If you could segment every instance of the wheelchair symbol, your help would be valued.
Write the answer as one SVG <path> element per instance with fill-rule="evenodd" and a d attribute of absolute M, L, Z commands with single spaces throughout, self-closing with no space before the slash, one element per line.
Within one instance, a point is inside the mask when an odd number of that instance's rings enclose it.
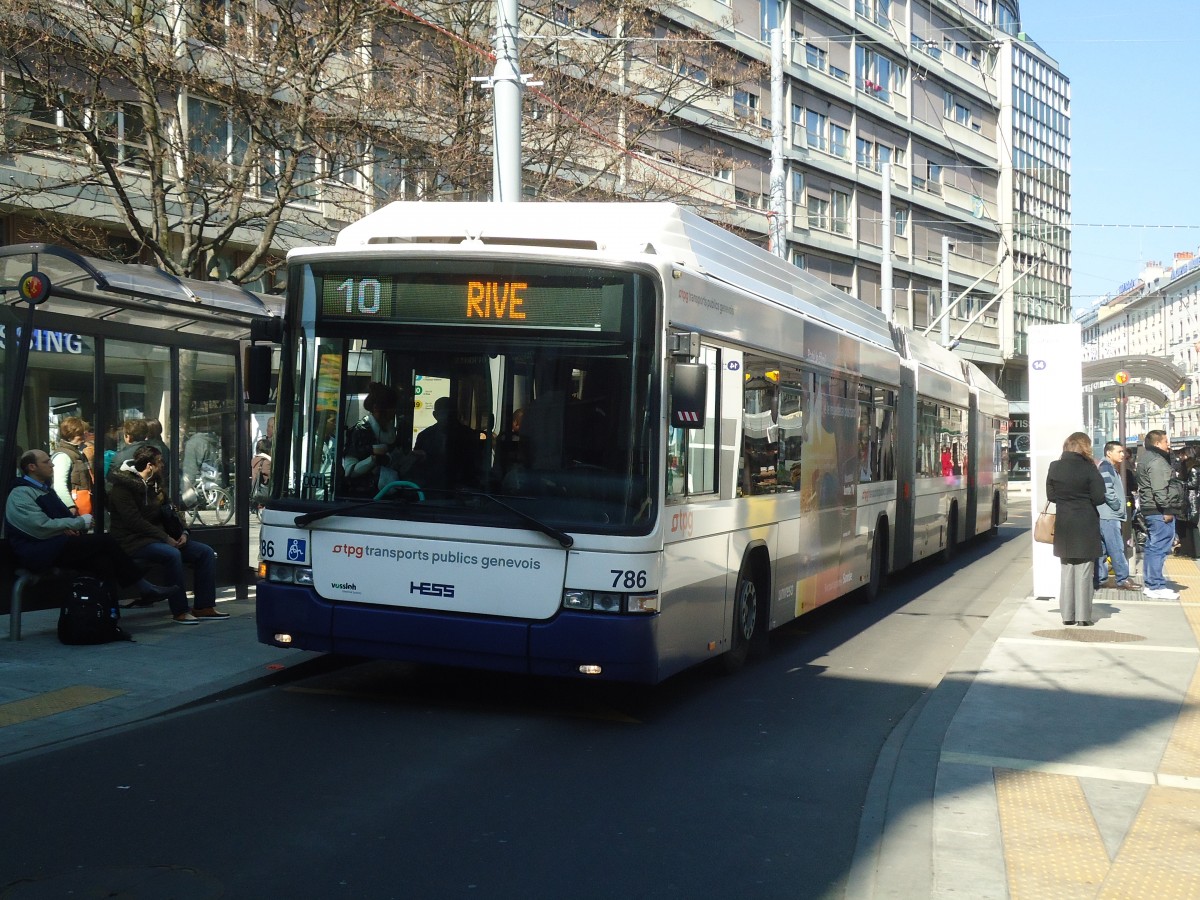
<path fill-rule="evenodd" d="M 306 542 L 302 539 L 289 539 L 287 543 L 287 557 L 288 561 L 297 562 L 303 562 L 306 556 Z"/>

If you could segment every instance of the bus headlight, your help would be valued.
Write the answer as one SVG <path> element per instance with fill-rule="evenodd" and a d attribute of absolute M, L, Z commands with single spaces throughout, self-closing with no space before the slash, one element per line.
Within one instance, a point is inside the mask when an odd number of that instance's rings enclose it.
<path fill-rule="evenodd" d="M 622 606 L 622 595 L 618 593 L 606 592 L 594 592 L 592 609 L 597 612 L 616 613 L 620 613 Z"/>
<path fill-rule="evenodd" d="M 573 590 L 569 589 L 564 591 L 562 605 L 564 609 L 583 610 L 591 610 L 593 600 L 591 591 L 583 590 Z"/>
<path fill-rule="evenodd" d="M 267 580 L 278 583 L 311 586 L 313 582 L 313 570 L 309 567 L 301 567 L 276 563 L 268 563 L 266 567 L 266 576 Z"/>
<path fill-rule="evenodd" d="M 628 594 L 616 592 L 586 590 L 582 589 L 567 589 L 563 591 L 562 608 L 567 610 L 590 611 L 611 614 L 654 614 L 660 611 L 660 599 L 658 593 Z"/>

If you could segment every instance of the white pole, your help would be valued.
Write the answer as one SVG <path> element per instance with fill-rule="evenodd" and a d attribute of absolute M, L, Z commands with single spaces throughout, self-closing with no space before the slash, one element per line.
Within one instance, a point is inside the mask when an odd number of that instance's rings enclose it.
<path fill-rule="evenodd" d="M 773 214 L 770 218 L 770 232 L 771 248 L 776 255 L 784 259 L 788 257 L 785 234 L 786 212 L 784 154 L 784 110 L 785 90 L 783 74 L 783 32 L 781 28 L 773 28 L 770 33 L 771 45 L 771 102 L 772 146 L 770 180 L 770 201 Z"/>
<path fill-rule="evenodd" d="M 493 202 L 519 202 L 521 198 L 522 161 L 521 156 L 521 112 L 523 84 L 519 69 L 517 40 L 518 0 L 497 0 L 496 7 L 497 26 L 494 42 L 496 61 L 492 82 L 494 119 L 493 176 Z"/>
<path fill-rule="evenodd" d="M 941 239 L 942 272 L 940 309 L 941 315 L 941 341 L 943 348 L 950 345 L 950 325 L 949 306 L 950 302 L 949 283 L 949 236 L 943 235 Z"/>
<path fill-rule="evenodd" d="M 892 235 L 891 190 L 892 176 L 891 164 L 886 162 L 882 164 L 881 227 L 881 311 L 890 322 L 893 318 L 894 306 Z"/>

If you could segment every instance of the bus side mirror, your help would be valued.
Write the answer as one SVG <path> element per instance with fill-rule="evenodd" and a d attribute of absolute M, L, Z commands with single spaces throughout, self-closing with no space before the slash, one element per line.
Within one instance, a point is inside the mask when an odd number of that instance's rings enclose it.
<path fill-rule="evenodd" d="M 272 368 L 273 346 L 269 344 L 251 344 L 244 349 L 243 368 L 244 387 L 246 402 L 253 405 L 267 405 L 270 401 L 271 376 Z"/>
<path fill-rule="evenodd" d="M 704 428 L 705 417 L 708 367 L 701 363 L 675 362 L 671 394 L 671 426 L 689 429 Z"/>

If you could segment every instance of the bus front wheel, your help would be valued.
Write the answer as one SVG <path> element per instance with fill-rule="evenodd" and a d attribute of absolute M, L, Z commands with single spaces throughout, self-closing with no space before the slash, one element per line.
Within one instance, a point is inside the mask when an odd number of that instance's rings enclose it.
<path fill-rule="evenodd" d="M 728 674 L 739 670 L 744 664 L 752 649 L 761 649 L 765 643 L 765 611 L 764 598 L 755 579 L 751 564 L 747 561 L 740 571 L 735 592 L 733 615 L 733 625 L 729 651 L 722 657 L 723 667 Z"/>

